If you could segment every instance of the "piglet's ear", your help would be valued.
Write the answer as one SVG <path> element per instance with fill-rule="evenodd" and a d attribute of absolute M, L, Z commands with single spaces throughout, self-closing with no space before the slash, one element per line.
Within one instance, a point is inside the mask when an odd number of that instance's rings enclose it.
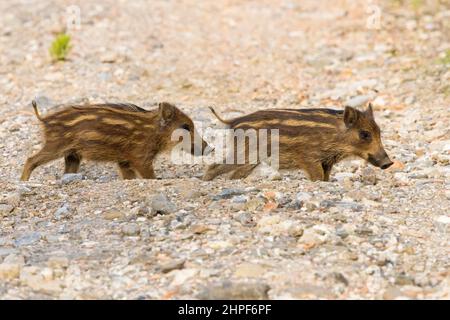
<path fill-rule="evenodd" d="M 358 111 L 354 108 L 347 106 L 345 107 L 344 116 L 344 122 L 347 128 L 349 128 L 353 127 L 356 123 L 358 119 L 359 115 Z"/>
<path fill-rule="evenodd" d="M 374 119 L 373 108 L 371 103 L 369 103 L 368 107 L 365 111 L 365 114 L 368 118 L 373 119 Z"/>
<path fill-rule="evenodd" d="M 162 122 L 166 123 L 170 121 L 171 121 L 175 114 L 175 106 L 169 103 L 165 102 L 162 102 L 158 104 L 158 105 L 160 117 L 162 121 Z"/>

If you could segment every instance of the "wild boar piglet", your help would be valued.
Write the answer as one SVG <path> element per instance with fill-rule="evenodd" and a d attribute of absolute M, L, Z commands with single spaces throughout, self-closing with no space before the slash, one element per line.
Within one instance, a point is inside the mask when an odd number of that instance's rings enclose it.
<path fill-rule="evenodd" d="M 85 159 L 97 161 L 117 162 L 121 174 L 124 179 L 135 179 L 139 174 L 142 178 L 149 179 L 155 178 L 153 166 L 153 161 L 156 155 L 175 146 L 180 141 L 172 141 L 171 137 L 174 130 L 181 129 L 189 131 L 191 139 L 191 154 L 202 154 L 207 147 L 207 143 L 202 139 L 197 144 L 198 138 L 192 119 L 174 105 L 166 102 L 159 103 L 156 110 L 146 110 L 132 104 L 118 104 L 72 105 L 43 117 L 39 114 L 35 100 L 32 104 L 37 117 L 41 122 L 45 140 L 43 147 L 39 152 L 27 159 L 22 173 L 21 180 L 28 180 L 33 170 L 39 166 L 61 157 L 65 157 L 65 173 L 78 173 L 81 159 Z"/>
<path fill-rule="evenodd" d="M 337 110 L 320 108 L 314 109 L 280 109 L 264 110 L 230 120 L 223 120 L 211 107 L 211 110 L 220 121 L 226 124 L 228 128 L 234 130 L 241 129 L 245 130 L 253 129 L 258 132 L 262 129 L 279 129 L 279 169 L 300 169 L 305 171 L 311 180 L 319 180 L 328 181 L 333 165 L 346 158 L 353 156 L 359 157 L 382 169 L 386 169 L 393 164 L 383 146 L 379 127 L 375 121 L 371 104 L 363 111 L 347 106 L 344 110 Z M 211 180 L 222 174 L 231 172 L 231 179 L 246 178 L 261 160 L 258 152 L 256 164 L 248 162 L 250 153 L 259 150 L 248 150 L 250 140 L 246 139 L 245 144 L 246 154 L 244 163 L 231 163 L 224 162 L 210 165 L 204 175 L 203 180 Z M 268 155 L 270 156 L 271 144 L 270 134 L 268 135 L 267 144 Z M 237 139 L 232 142 L 234 145 L 233 152 L 239 149 Z"/>

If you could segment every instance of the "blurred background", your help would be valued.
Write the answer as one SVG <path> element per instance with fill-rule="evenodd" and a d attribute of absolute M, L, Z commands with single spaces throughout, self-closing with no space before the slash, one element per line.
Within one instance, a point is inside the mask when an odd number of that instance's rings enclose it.
<path fill-rule="evenodd" d="M 372 99 L 377 91 L 379 106 L 409 104 L 415 102 L 418 91 L 429 99 L 450 96 L 448 65 L 450 61 L 450 3 L 446 0 L 327 0 L 197 1 L 193 0 L 47 1 L 14 0 L 0 2 L 0 106 L 15 104 L 18 109 L 37 95 L 42 105 L 80 100 L 118 100 L 139 103 L 152 103 L 162 100 L 185 103 L 192 106 L 210 104 L 242 107 L 248 105 L 275 106 L 338 105 L 352 96 L 367 93 Z M 70 48 L 61 61 L 55 62 L 48 50 L 61 32 L 70 36 Z"/>

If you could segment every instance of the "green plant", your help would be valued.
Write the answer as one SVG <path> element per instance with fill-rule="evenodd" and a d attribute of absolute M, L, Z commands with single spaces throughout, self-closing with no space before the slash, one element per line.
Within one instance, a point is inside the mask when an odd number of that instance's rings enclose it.
<path fill-rule="evenodd" d="M 440 62 L 443 64 L 450 64 L 450 49 L 446 50 L 444 57 L 440 59 Z"/>
<path fill-rule="evenodd" d="M 65 60 L 68 53 L 71 48 L 71 46 L 70 42 L 71 38 L 70 35 L 68 35 L 64 33 L 57 35 L 51 46 L 49 50 L 50 54 L 54 60 L 58 61 L 63 60 Z"/>
<path fill-rule="evenodd" d="M 417 12 L 422 6 L 424 4 L 423 1 L 424 0 L 411 0 L 411 5 L 413 9 L 413 10 Z"/>

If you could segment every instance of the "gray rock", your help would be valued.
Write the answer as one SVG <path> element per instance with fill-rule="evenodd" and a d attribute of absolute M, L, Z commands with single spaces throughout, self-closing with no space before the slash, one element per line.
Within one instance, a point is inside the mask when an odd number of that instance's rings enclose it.
<path fill-rule="evenodd" d="M 243 212 L 245 213 L 240 213 L 235 216 L 235 219 L 245 226 L 253 226 L 257 224 L 253 221 L 253 218 L 251 214 L 247 212 Z"/>
<path fill-rule="evenodd" d="M 312 198 L 311 194 L 304 192 L 298 192 L 296 195 L 295 199 L 288 205 L 289 208 L 298 209 L 302 208 L 306 203 L 312 199 Z"/>
<path fill-rule="evenodd" d="M 41 239 L 41 234 L 38 232 L 31 232 L 20 237 L 15 240 L 14 241 L 14 245 L 18 247 L 25 246 L 33 244 L 37 242 Z"/>
<path fill-rule="evenodd" d="M 0 258 L 6 256 L 11 255 L 9 254 L 13 254 L 17 252 L 17 250 L 13 248 L 0 248 Z"/>
<path fill-rule="evenodd" d="M 235 196 L 241 195 L 247 193 L 243 190 L 239 189 L 230 189 L 226 188 L 228 189 L 223 189 L 220 193 L 212 197 L 212 199 L 216 201 L 222 199 L 229 199 Z"/>
<path fill-rule="evenodd" d="M 231 199 L 232 203 L 245 203 L 249 200 L 248 199 L 246 196 L 242 195 L 237 195 L 239 196 L 235 196 Z"/>
<path fill-rule="evenodd" d="M 60 182 L 64 185 L 67 184 L 77 181 L 81 181 L 83 178 L 82 174 L 78 173 L 68 173 L 63 175 Z"/>
<path fill-rule="evenodd" d="M 402 286 L 407 285 L 413 285 L 414 283 L 414 278 L 402 273 L 403 274 L 398 274 L 395 278 L 395 284 L 398 285 Z"/>
<path fill-rule="evenodd" d="M 268 300 L 268 292 L 270 288 L 267 284 L 263 283 L 232 282 L 227 280 L 220 283 L 211 284 L 205 288 L 198 294 L 198 298 L 204 300 Z"/>
<path fill-rule="evenodd" d="M 172 213 L 176 211 L 176 206 L 171 202 L 170 202 L 166 196 L 162 194 L 158 194 L 151 199 L 151 212 L 154 214 L 165 214 Z"/>
<path fill-rule="evenodd" d="M 353 211 L 358 212 L 363 210 L 364 206 L 357 203 L 344 201 L 339 201 L 323 200 L 320 204 L 320 206 L 325 208 L 336 207 L 344 209 L 350 209 Z"/>
<path fill-rule="evenodd" d="M 130 223 L 122 226 L 121 230 L 123 235 L 126 236 L 136 236 L 140 234 L 140 228 L 138 224 L 134 223 Z"/>
<path fill-rule="evenodd" d="M 14 210 L 14 206 L 7 204 L 0 204 L 0 215 L 7 215 L 13 211 Z"/>
<path fill-rule="evenodd" d="M 180 259 L 182 260 L 176 260 L 170 261 L 166 263 L 162 264 L 159 265 L 159 268 L 162 273 L 167 273 L 173 270 L 183 269 L 185 262 L 185 260 Z"/>
<path fill-rule="evenodd" d="M 69 205 L 66 203 L 59 208 L 57 210 L 54 214 L 54 216 L 56 220 L 60 220 L 64 219 L 69 218 L 71 214 Z"/>

